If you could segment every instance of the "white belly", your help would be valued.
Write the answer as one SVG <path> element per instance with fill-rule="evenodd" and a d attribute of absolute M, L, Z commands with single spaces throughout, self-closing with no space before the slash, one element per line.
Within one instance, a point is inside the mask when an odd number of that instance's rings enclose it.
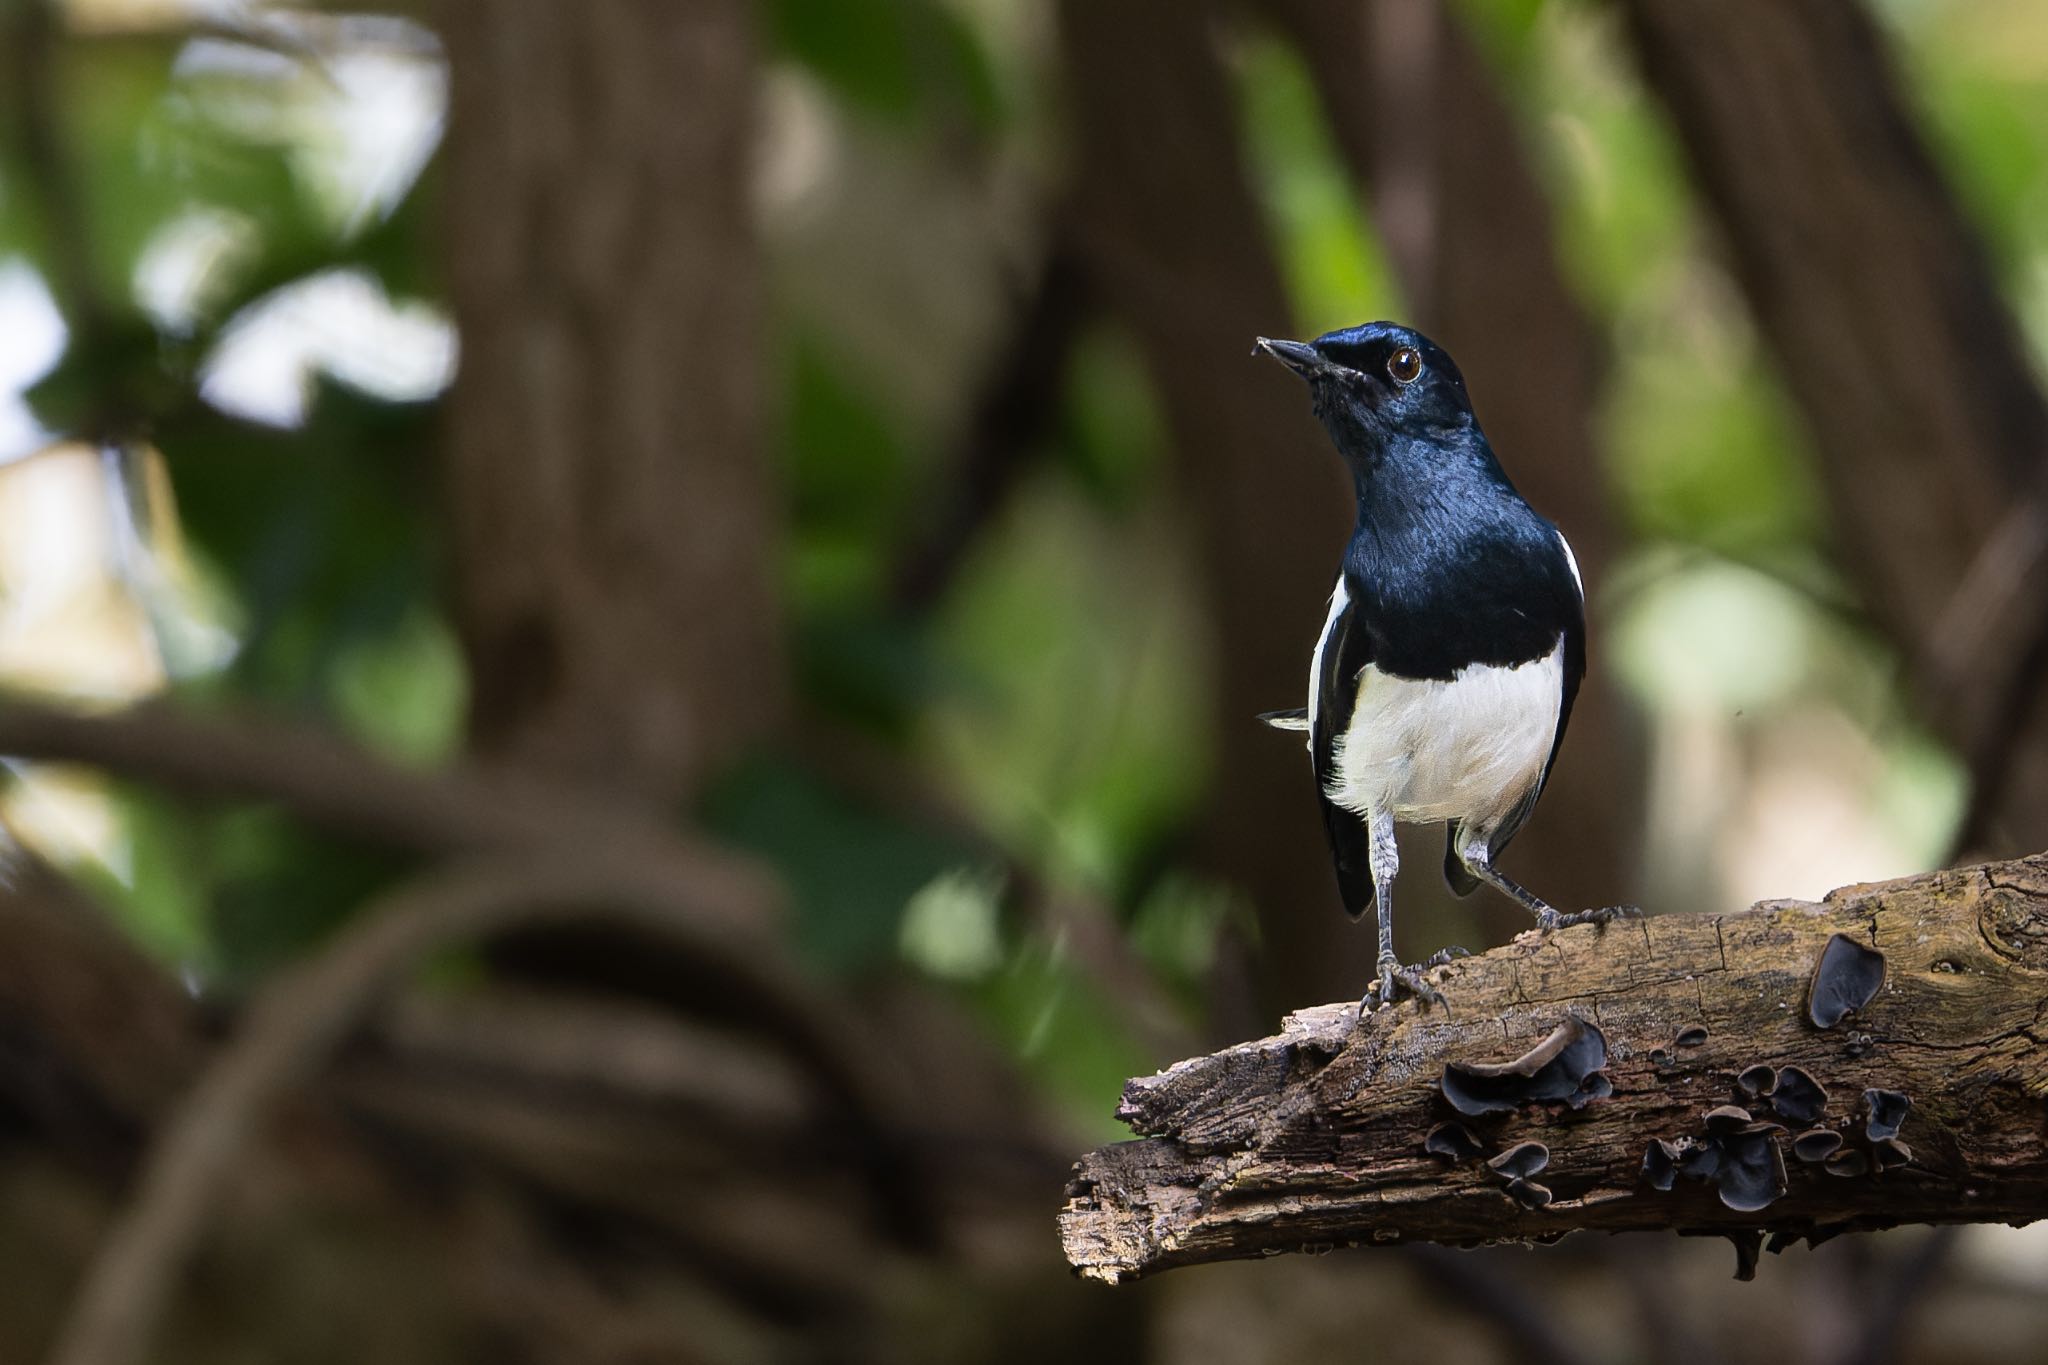
<path fill-rule="evenodd" d="M 1475 665 L 1446 681 L 1421 681 L 1389 676 L 1370 666 L 1363 670 L 1351 724 L 1338 740 L 1329 797 L 1352 811 L 1391 810 L 1396 819 L 1416 824 L 1458 819 L 1484 831 L 1504 820 L 1539 779 L 1553 744 L 1562 696 L 1562 640 L 1546 657 L 1513 667 Z"/>

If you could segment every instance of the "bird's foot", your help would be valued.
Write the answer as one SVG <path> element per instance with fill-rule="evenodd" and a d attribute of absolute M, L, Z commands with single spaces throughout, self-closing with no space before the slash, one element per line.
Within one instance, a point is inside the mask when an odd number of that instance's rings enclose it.
<path fill-rule="evenodd" d="M 1405 994 L 1427 1005 L 1444 1003 L 1444 995 L 1424 977 L 1423 973 L 1469 954 L 1462 948 L 1451 947 L 1443 949 L 1421 964 L 1405 967 L 1389 956 L 1379 962 L 1379 976 L 1360 1002 L 1360 1017 L 1369 1011 L 1393 1003 L 1398 994 Z"/>
<path fill-rule="evenodd" d="M 1555 930 L 1581 924 L 1605 924 L 1622 919 L 1640 919 L 1644 913 L 1638 906 L 1623 905 L 1596 908 L 1564 914 L 1548 907 L 1537 913 L 1537 928 L 1545 933 Z"/>

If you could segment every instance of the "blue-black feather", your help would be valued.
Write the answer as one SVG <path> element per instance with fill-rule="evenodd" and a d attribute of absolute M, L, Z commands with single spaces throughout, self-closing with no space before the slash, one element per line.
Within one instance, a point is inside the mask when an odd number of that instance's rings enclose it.
<path fill-rule="evenodd" d="M 1342 734 L 1356 699 L 1357 670 L 1367 664 L 1400 678 L 1448 680 L 1472 665 L 1514 666 L 1543 658 L 1564 641 L 1560 715 L 1543 779 L 1554 762 L 1586 664 L 1582 590 L 1568 551 L 1556 528 L 1528 506 L 1504 473 L 1476 417 L 1462 376 L 1449 356 L 1425 336 L 1395 323 L 1377 322 L 1325 334 L 1308 344 L 1320 361 L 1305 367 L 1318 417 L 1352 473 L 1358 514 L 1339 569 L 1349 607 L 1328 625 L 1311 746 L 1319 789 L 1326 784 L 1335 737 Z M 1346 908 L 1357 915 L 1372 892 L 1358 819 L 1324 795 L 1323 811 Z M 1490 841 L 1493 852 L 1505 847 L 1532 809 L 1544 783 L 1540 779 Z M 1403 349 L 1415 351 L 1421 367 L 1411 383 L 1399 383 L 1388 363 Z M 1446 876 L 1461 894 L 1474 884 L 1453 851 L 1446 854 Z"/>

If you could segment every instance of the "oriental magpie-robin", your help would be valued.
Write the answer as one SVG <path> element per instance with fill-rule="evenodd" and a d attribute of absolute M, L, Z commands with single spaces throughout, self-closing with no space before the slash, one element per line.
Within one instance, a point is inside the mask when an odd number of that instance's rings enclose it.
<path fill-rule="evenodd" d="M 1494 861 L 1530 815 L 1555 759 L 1585 667 L 1584 597 L 1575 558 L 1561 533 L 1525 503 L 1503 472 L 1473 412 L 1463 378 L 1446 352 L 1412 329 L 1377 321 L 1327 334 L 1309 343 L 1258 338 L 1257 346 L 1309 382 L 1314 410 L 1352 474 L 1358 509 L 1312 658 L 1305 709 L 1261 717 L 1279 728 L 1304 730 L 1344 908 L 1356 918 L 1372 903 L 1378 916 L 1378 977 L 1365 999 L 1391 1003 L 1398 988 L 1429 1002 L 1442 998 L 1421 973 L 1461 950 L 1449 950 L 1419 967 L 1402 966 L 1393 949 L 1391 891 L 1398 864 L 1395 822 L 1447 824 L 1446 879 L 1460 896 L 1485 881 L 1533 913 L 1541 930 L 1640 913 L 1625 906 L 1562 914 L 1499 871 Z"/>

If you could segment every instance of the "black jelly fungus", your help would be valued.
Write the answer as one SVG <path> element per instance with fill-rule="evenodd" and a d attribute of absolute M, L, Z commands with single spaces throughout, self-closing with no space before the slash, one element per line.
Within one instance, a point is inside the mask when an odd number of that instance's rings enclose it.
<path fill-rule="evenodd" d="M 1596 1071 L 1587 1076 L 1567 1101 L 1571 1108 L 1578 1109 L 1593 1101 L 1609 1098 L 1615 1090 L 1612 1081 L 1605 1071 Z"/>
<path fill-rule="evenodd" d="M 1445 1099 L 1462 1114 L 1476 1116 L 1512 1109 L 1529 1102 L 1564 1101 L 1577 1106 L 1597 1096 L 1586 1089 L 1587 1079 L 1605 1067 L 1608 1055 L 1604 1036 L 1597 1027 L 1572 1014 L 1537 1046 L 1509 1063 L 1447 1063 L 1439 1085 Z"/>
<path fill-rule="evenodd" d="M 1793 1153 L 1800 1161 L 1811 1163 L 1825 1160 L 1841 1148 L 1843 1139 L 1839 1133 L 1826 1128 L 1815 1128 L 1799 1134 L 1793 1141 Z"/>
<path fill-rule="evenodd" d="M 1910 1107 L 1910 1098 L 1899 1092 L 1873 1088 L 1863 1091 L 1863 1099 L 1867 1112 L 1865 1127 L 1865 1136 L 1873 1142 L 1896 1137 Z"/>
<path fill-rule="evenodd" d="M 1454 1122 L 1436 1124 L 1425 1137 L 1425 1150 L 1431 1154 L 1445 1158 L 1455 1163 L 1475 1160 L 1483 1154 L 1483 1147 L 1478 1138 L 1461 1124 Z"/>
<path fill-rule="evenodd" d="M 1787 1182 L 1781 1151 L 1775 1137 L 1765 1133 L 1730 1134 L 1719 1139 L 1724 1155 L 1715 1179 L 1718 1196 L 1725 1206 L 1739 1212 L 1757 1212 L 1774 1202 L 1786 1192 Z"/>
<path fill-rule="evenodd" d="M 1846 1149 L 1827 1159 L 1823 1167 L 1827 1173 L 1834 1176 L 1851 1177 L 1862 1176 L 1870 1170 L 1870 1161 L 1862 1151 L 1851 1149 Z"/>
<path fill-rule="evenodd" d="M 1549 1154 L 1546 1146 L 1537 1142 L 1522 1142 L 1488 1160 L 1487 1166 L 1507 1178 L 1527 1178 L 1543 1170 L 1547 1164 Z"/>
<path fill-rule="evenodd" d="M 1825 1089 L 1800 1067 L 1783 1068 L 1778 1074 L 1777 1085 L 1772 1097 L 1772 1105 L 1779 1115 L 1794 1123 L 1810 1125 L 1819 1121 L 1825 1110 L 1827 1097 Z"/>
<path fill-rule="evenodd" d="M 1667 1192 L 1674 1188 L 1679 1166 L 1679 1150 L 1676 1145 L 1666 1140 L 1658 1139 L 1650 1142 L 1646 1149 L 1642 1167 L 1643 1176 L 1653 1188 Z"/>
<path fill-rule="evenodd" d="M 1710 1133 L 1728 1133 L 1738 1131 L 1753 1122 L 1753 1115 L 1746 1109 L 1733 1105 L 1724 1105 L 1711 1110 L 1705 1115 L 1705 1121 Z"/>
<path fill-rule="evenodd" d="M 1737 1085 L 1751 1096 L 1767 1096 L 1774 1090 L 1777 1080 L 1777 1069 L 1767 1064 L 1759 1063 L 1744 1070 L 1737 1078 Z"/>
<path fill-rule="evenodd" d="M 1845 1018 L 1864 1009 L 1882 987 L 1885 973 L 1885 959 L 1882 953 L 1839 932 L 1829 938 L 1817 962 L 1809 986 L 1808 1016 L 1811 1022 L 1822 1029 L 1833 1028 Z"/>

